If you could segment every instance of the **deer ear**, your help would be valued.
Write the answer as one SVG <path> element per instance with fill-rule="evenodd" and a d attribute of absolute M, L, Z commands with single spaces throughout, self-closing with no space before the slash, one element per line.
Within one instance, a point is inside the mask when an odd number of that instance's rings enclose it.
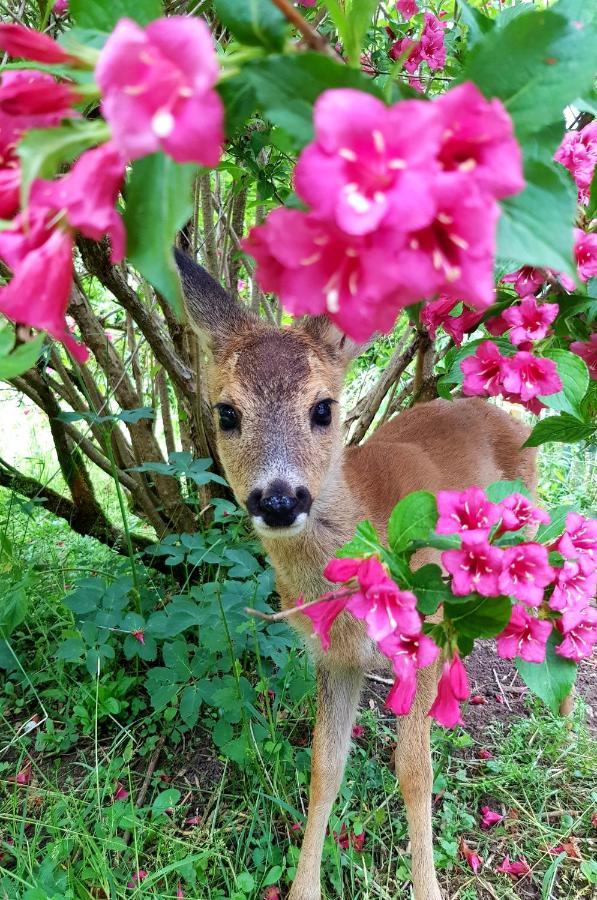
<path fill-rule="evenodd" d="M 187 308 L 193 328 L 198 333 L 202 346 L 211 351 L 216 350 L 231 336 L 258 322 L 257 318 L 238 303 L 218 284 L 206 270 L 177 248 L 173 250 L 180 275 Z"/>
<path fill-rule="evenodd" d="M 316 317 L 306 316 L 299 320 L 298 326 L 308 333 L 316 342 L 320 344 L 337 359 L 342 361 L 346 365 L 361 354 L 370 345 L 366 343 L 356 343 L 330 322 L 326 315 L 321 315 Z"/>

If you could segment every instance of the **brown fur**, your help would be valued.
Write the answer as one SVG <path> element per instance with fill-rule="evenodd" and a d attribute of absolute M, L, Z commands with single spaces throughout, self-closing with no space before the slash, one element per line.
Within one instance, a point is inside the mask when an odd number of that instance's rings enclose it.
<path fill-rule="evenodd" d="M 274 566 L 283 608 L 294 607 L 299 596 L 311 601 L 330 587 L 321 574 L 326 563 L 353 534 L 357 522 L 369 517 L 383 535 L 390 512 L 397 501 L 411 491 L 466 488 L 474 483 L 482 487 L 498 479 L 522 478 L 531 489 L 534 485 L 534 452 L 520 449 L 528 431 L 504 412 L 480 400 L 433 401 L 404 412 L 378 430 L 364 445 L 346 450 L 343 446 L 339 407 L 334 405 L 333 422 L 327 429 L 312 429 L 309 410 L 320 398 L 339 400 L 347 358 L 353 351 L 324 320 L 308 320 L 282 332 L 267 326 L 236 307 L 228 310 L 229 330 L 220 294 L 214 294 L 208 313 L 195 303 L 192 310 L 212 352 L 209 376 L 211 403 L 231 403 L 241 415 L 240 432 L 218 434 L 218 449 L 229 483 L 241 505 L 253 488 L 263 487 L 282 470 L 292 472 L 310 491 L 314 501 L 303 532 L 293 537 L 278 537 L 275 530 L 261 538 Z M 323 653 L 313 638 L 308 617 L 292 617 L 316 658 L 318 685 L 318 709 L 314 735 L 309 813 L 301 856 L 289 900 L 320 900 L 320 860 L 329 814 L 341 783 L 364 672 L 388 664 L 367 637 L 361 623 L 344 614 L 333 625 L 330 651 Z M 431 826 L 432 771 L 429 744 L 430 720 L 427 713 L 436 692 L 437 665 L 419 672 L 417 697 L 412 712 L 398 722 L 397 774 L 405 802 L 412 849 L 412 875 L 416 900 L 438 900 L 441 896 L 434 871 Z M 436 559 L 435 552 L 421 551 L 414 562 L 417 566 Z"/>

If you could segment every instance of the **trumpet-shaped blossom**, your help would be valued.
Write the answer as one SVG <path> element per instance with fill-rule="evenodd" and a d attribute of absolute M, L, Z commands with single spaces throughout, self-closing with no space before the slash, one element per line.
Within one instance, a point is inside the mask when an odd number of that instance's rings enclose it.
<path fill-rule="evenodd" d="M 523 543 L 506 549 L 503 556 L 503 567 L 499 579 L 499 586 L 501 593 L 512 596 L 528 605 L 539 606 L 543 600 L 544 588 L 554 580 L 554 570 L 548 563 L 548 552 L 545 546 L 535 543 Z"/>
<path fill-rule="evenodd" d="M 488 805 L 481 807 L 481 818 L 480 825 L 483 830 L 487 830 L 500 822 L 504 820 L 504 816 L 490 809 Z"/>
<path fill-rule="evenodd" d="M 472 177 L 480 188 L 498 199 L 520 192 L 524 186 L 521 150 L 513 134 L 512 122 L 500 99 L 487 100 L 472 82 L 467 82 L 440 96 L 435 103 L 443 120 L 442 139 L 439 162 L 445 172 L 463 172 Z"/>
<path fill-rule="evenodd" d="M 463 596 L 475 591 L 484 596 L 496 596 L 500 594 L 499 583 L 499 576 L 502 568 L 503 556 L 503 550 L 488 543 L 486 533 L 482 531 L 465 531 L 461 533 L 462 543 L 462 550 L 449 550 L 442 553 L 442 562 L 447 571 L 452 575 L 452 592 L 458 596 Z"/>
<path fill-rule="evenodd" d="M 597 568 L 587 557 L 581 557 L 578 561 L 566 560 L 561 568 L 555 569 L 555 586 L 549 601 L 550 609 L 562 611 L 576 607 L 586 607 L 586 602 L 593 598 L 597 589 Z"/>
<path fill-rule="evenodd" d="M 420 632 L 422 621 L 416 610 L 417 598 L 410 592 L 401 590 L 387 577 L 380 582 L 369 587 L 365 593 L 357 593 L 350 598 L 347 605 L 347 609 L 358 618 L 365 621 L 368 635 L 375 641 L 380 641 L 387 637 L 397 630 L 411 635 Z"/>
<path fill-rule="evenodd" d="M 346 607 L 348 596 L 339 598 L 335 597 L 331 594 L 324 594 L 318 603 L 308 606 L 303 610 L 303 614 L 309 617 L 312 623 L 313 632 L 319 636 L 321 644 L 323 650 L 328 650 L 330 646 L 330 630 L 336 618 Z"/>
<path fill-rule="evenodd" d="M 477 852 L 471 849 L 464 839 L 461 836 L 459 844 L 459 852 L 461 856 L 467 863 L 475 874 L 479 871 L 483 863 L 483 862 Z"/>
<path fill-rule="evenodd" d="M 54 14 L 58 16 L 63 15 L 67 13 L 69 8 L 69 0 L 56 0 L 52 8 Z"/>
<path fill-rule="evenodd" d="M 72 260 L 73 238 L 71 233 L 60 228 L 50 228 L 47 210 L 33 210 L 14 219 L 14 228 L 0 232 L 0 255 L 14 271 L 13 277 L 8 284 L 0 289 L 0 311 L 10 319 L 46 332 L 52 337 L 62 342 L 77 361 L 84 362 L 88 355 L 86 348 L 77 343 L 67 329 L 65 315 L 68 304 L 72 279 Z"/>
<path fill-rule="evenodd" d="M 507 284 L 512 284 L 515 291 L 521 297 L 525 297 L 531 294 L 535 294 L 545 283 L 545 273 L 543 269 L 525 266 L 503 276 L 501 280 Z"/>
<path fill-rule="evenodd" d="M 437 503 L 439 518 L 435 529 L 438 534 L 448 534 L 469 531 L 482 532 L 486 538 L 492 526 L 498 522 L 500 517 L 500 507 L 489 501 L 481 488 L 474 486 L 461 492 L 457 491 L 439 491 L 437 495 Z"/>
<path fill-rule="evenodd" d="M 528 613 L 522 605 L 514 605 L 510 622 L 497 638 L 497 644 L 498 654 L 504 659 L 512 659 L 518 656 L 527 662 L 540 663 L 545 660 L 546 644 L 552 629 L 552 622 L 545 620 L 541 620 Z"/>
<path fill-rule="evenodd" d="M 554 156 L 555 160 L 559 162 L 569 170 L 573 176 L 578 189 L 578 199 L 581 204 L 588 204 L 591 183 L 597 160 L 597 122 L 593 121 L 580 130 L 567 132 Z"/>
<path fill-rule="evenodd" d="M 593 380 L 597 380 L 597 333 L 592 333 L 589 340 L 585 342 L 579 341 L 571 343 L 570 350 L 585 361 L 589 370 L 590 376 Z"/>
<path fill-rule="evenodd" d="M 463 724 L 460 712 L 460 703 L 469 697 L 470 689 L 467 674 L 460 657 L 456 654 L 451 661 L 444 662 L 440 679 L 438 685 L 437 696 L 428 713 L 432 717 L 440 724 L 447 728 L 451 728 L 458 724 Z"/>
<path fill-rule="evenodd" d="M 464 374 L 463 393 L 468 396 L 495 396 L 501 393 L 503 385 L 502 380 L 506 358 L 500 352 L 495 344 L 490 341 L 484 341 L 476 349 L 474 354 L 461 361 L 461 369 Z"/>
<path fill-rule="evenodd" d="M 575 245 L 574 249 L 579 277 L 584 281 L 597 277 L 597 233 L 587 233 L 579 229 L 575 229 Z"/>
<path fill-rule="evenodd" d="M 549 331 L 550 326 L 558 314 L 559 310 L 558 304 L 546 303 L 538 304 L 534 296 L 528 296 L 523 298 L 520 304 L 507 308 L 502 314 L 503 319 L 510 327 L 509 339 L 516 346 L 545 338 Z"/>
<path fill-rule="evenodd" d="M 102 112 L 111 127 L 114 141 L 123 154 L 133 159 L 161 150 L 180 162 L 193 162 L 212 167 L 219 162 L 223 137 L 223 105 L 214 88 L 219 69 L 211 35 L 205 24 L 196 17 L 173 16 L 155 20 L 144 29 L 129 19 L 120 19 L 101 52 L 96 71 L 96 78 L 102 93 Z"/>
<path fill-rule="evenodd" d="M 0 25 L 0 49 L 14 57 L 20 57 L 48 64 L 70 63 L 74 58 L 69 54 L 53 39 L 45 34 L 16 23 L 4 24 Z"/>
<path fill-rule="evenodd" d="M 435 339 L 437 328 L 441 325 L 446 333 L 453 338 L 455 343 L 460 346 L 465 334 L 475 330 L 484 314 L 465 309 L 460 315 L 455 316 L 450 313 L 459 304 L 457 299 L 442 296 L 436 300 L 426 303 L 421 312 L 421 321 L 426 327 L 431 338 Z"/>
<path fill-rule="evenodd" d="M 49 73 L 33 70 L 7 70 L 2 74 L 0 84 L 0 112 L 10 117 L 14 131 L 20 134 L 31 128 L 47 128 L 57 125 L 65 118 L 79 115 L 72 106 L 79 96 L 71 86 L 59 82 Z"/>
<path fill-rule="evenodd" d="M 393 670 L 398 677 L 402 677 L 408 671 L 426 667 L 435 661 L 439 654 L 439 649 L 432 639 L 422 633 L 414 634 L 406 634 L 396 631 L 379 642 L 379 650 L 392 661 Z"/>
<path fill-rule="evenodd" d="M 564 534 L 559 538 L 555 548 L 565 557 L 569 559 L 587 558 L 594 563 L 597 562 L 597 519 L 589 519 L 576 512 L 569 512 L 566 517 Z"/>
<path fill-rule="evenodd" d="M 489 197 L 479 191 L 475 183 L 461 173 L 452 175 L 437 175 L 434 190 L 437 209 L 434 219 L 427 227 L 411 232 L 404 248 L 399 254 L 403 278 L 415 296 L 420 298 L 440 292 L 465 302 L 475 309 L 485 309 L 494 302 L 493 266 L 496 228 L 499 211 L 497 204 Z"/>
<path fill-rule="evenodd" d="M 403 673 L 395 678 L 394 682 L 385 700 L 385 705 L 397 716 L 401 716 L 408 715 L 412 707 L 416 695 L 417 683 L 415 670 L 410 668 L 405 668 Z"/>
<path fill-rule="evenodd" d="M 416 229 L 431 223 L 435 210 L 433 192 L 429 190 L 429 179 L 439 144 L 440 124 L 433 106 L 422 101 L 405 101 L 389 107 L 377 98 L 358 90 L 339 89 L 325 91 L 315 103 L 314 118 L 316 138 L 301 154 L 294 175 L 296 191 L 319 216 L 331 219 L 348 234 L 360 235 L 374 231 L 384 221 L 402 231 Z"/>
<path fill-rule="evenodd" d="M 295 315 L 324 313 L 343 331 L 355 340 L 367 340 L 374 331 L 390 331 L 398 310 L 416 299 L 418 292 L 406 289 L 396 251 L 404 239 L 403 235 L 388 229 L 379 229 L 373 234 L 359 237 L 347 235 L 331 223 L 297 210 L 279 208 L 272 211 L 263 225 L 253 228 L 241 246 L 257 260 L 257 277 L 263 290 L 277 293 L 288 310 Z"/>
<path fill-rule="evenodd" d="M 110 238 L 113 263 L 119 262 L 124 257 L 126 236 L 122 220 L 114 208 L 125 175 L 125 161 L 118 149 L 110 142 L 84 153 L 75 164 L 69 173 L 58 179 L 51 181 L 36 180 L 32 186 L 30 202 L 45 207 L 56 213 L 63 211 L 69 224 L 86 236 L 99 241 L 106 233 Z"/>
<path fill-rule="evenodd" d="M 404 63 L 404 69 L 413 75 L 423 62 L 427 62 L 430 70 L 436 70 L 441 68 L 445 65 L 446 57 L 446 49 L 444 43 L 444 26 L 436 16 L 429 12 L 425 12 L 423 29 L 419 40 L 416 41 L 408 37 L 403 38 L 395 43 L 390 50 L 391 59 L 397 59 L 404 54 L 408 54 Z"/>
<path fill-rule="evenodd" d="M 597 642 L 597 610 L 593 607 L 580 605 L 564 611 L 560 620 L 557 621 L 556 626 L 562 633 L 564 637 L 560 644 L 556 647 L 556 653 L 565 658 L 571 659 L 576 662 L 591 656 L 594 646 Z"/>
<path fill-rule="evenodd" d="M 18 135 L 12 125 L 10 118 L 0 114 L 0 219 L 10 219 L 19 210 L 20 172 L 20 166 L 18 157 L 16 153 L 16 143 L 18 139 Z"/>
<path fill-rule="evenodd" d="M 117 782 L 115 788 L 113 796 L 113 801 L 125 800 L 129 795 L 129 793 L 123 785 L 119 782 Z"/>
<path fill-rule="evenodd" d="M 527 497 L 519 493 L 515 493 L 504 498 L 499 505 L 501 514 L 501 520 L 500 531 L 516 531 L 526 526 L 541 523 L 550 523 L 550 517 L 546 511 L 533 505 Z"/>
<path fill-rule="evenodd" d="M 522 402 L 531 401 L 540 396 L 556 393 L 562 390 L 562 383 L 555 364 L 551 359 L 537 357 L 526 351 L 520 351 L 514 357 L 506 359 L 503 365 L 502 381 L 504 392 L 517 398 L 519 397 Z"/>
<path fill-rule="evenodd" d="M 530 867 L 524 858 L 517 861 L 510 861 L 509 855 L 506 855 L 502 863 L 496 868 L 496 872 L 498 872 L 510 875 L 514 879 L 530 873 Z"/>
<path fill-rule="evenodd" d="M 396 4 L 396 8 L 403 18 L 408 21 L 420 11 L 416 0 L 397 0 Z"/>

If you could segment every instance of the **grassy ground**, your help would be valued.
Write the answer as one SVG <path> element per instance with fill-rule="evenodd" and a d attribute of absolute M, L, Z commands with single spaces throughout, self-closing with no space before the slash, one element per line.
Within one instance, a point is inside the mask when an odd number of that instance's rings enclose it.
<path fill-rule="evenodd" d="M 215 702 L 192 728 L 179 727 L 175 702 L 157 713 L 149 702 L 142 678 L 148 664 L 137 658 L 103 659 L 98 676 L 59 657 L 59 646 L 77 633 L 72 613 L 62 601 L 77 581 L 93 573 L 113 580 L 130 565 L 93 541 L 72 535 L 65 525 L 42 513 L 31 518 L 4 493 L 0 498 L 0 604 L 6 603 L 15 572 L 28 578 L 22 591 L 28 612 L 0 653 L 0 733 L 0 898 L 35 900 L 75 898 L 180 897 L 212 900 L 284 897 L 293 875 L 303 826 L 308 785 L 310 731 L 314 712 L 310 664 L 299 646 L 281 646 L 271 658 L 261 655 L 261 644 L 235 655 L 222 670 L 251 685 L 256 730 L 240 765 L 214 745 L 221 710 Z M 434 729 L 434 819 L 438 872 L 447 896 L 454 898 L 594 898 L 597 885 L 595 751 L 588 727 L 597 704 L 595 667 L 584 666 L 574 713 L 569 719 L 558 719 L 524 692 L 513 668 L 496 658 L 488 643 L 476 651 L 469 664 L 474 693 L 486 701 L 465 710 L 465 728 L 450 732 Z M 386 687 L 372 682 L 363 700 L 353 752 L 326 842 L 323 865 L 325 898 L 409 898 L 408 840 L 402 805 L 391 767 L 394 742 L 393 721 L 382 709 Z M 505 856 L 529 862 L 530 873 L 516 880 L 495 870 Z M 480 807 L 487 805 L 505 818 L 486 832 L 480 829 Z M 476 875 L 462 856 L 462 840 L 484 861 Z M 159 597 L 168 587 L 148 577 Z M 219 628 L 229 633 L 225 618 Z"/>

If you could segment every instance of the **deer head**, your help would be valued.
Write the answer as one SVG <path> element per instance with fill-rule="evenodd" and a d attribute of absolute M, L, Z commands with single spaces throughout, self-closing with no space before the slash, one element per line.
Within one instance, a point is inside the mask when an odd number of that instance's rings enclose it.
<path fill-rule="evenodd" d="M 331 491 L 340 466 L 342 445 L 339 402 L 346 365 L 357 350 L 322 317 L 303 319 L 291 326 L 279 328 L 267 324 L 234 301 L 206 271 L 176 250 L 188 311 L 208 360 L 208 392 L 216 420 L 217 450 L 229 483 L 239 504 L 247 510 L 259 535 L 266 538 L 300 535 L 316 521 L 317 511 Z"/>

